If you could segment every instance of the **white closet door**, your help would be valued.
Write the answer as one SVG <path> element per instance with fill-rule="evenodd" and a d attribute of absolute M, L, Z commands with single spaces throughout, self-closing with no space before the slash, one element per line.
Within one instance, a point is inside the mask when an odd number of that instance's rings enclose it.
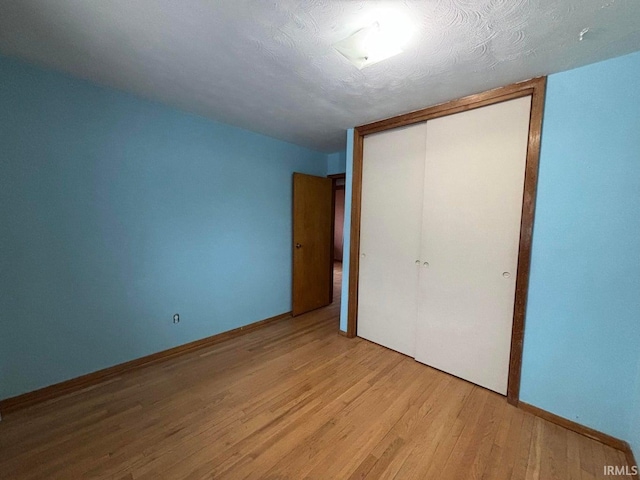
<path fill-rule="evenodd" d="M 426 137 L 426 124 L 420 124 L 365 136 L 363 154 L 363 186 L 361 206 L 361 233 L 358 302 L 358 336 L 362 337 L 410 356 L 414 356 L 415 330 L 419 268 L 415 261 L 419 260 L 423 197 L 424 152 Z"/>
<path fill-rule="evenodd" d="M 415 357 L 419 361 L 505 395 L 507 387 L 518 250 L 531 97 L 525 97 L 428 121 L 427 129 L 424 197 L 420 285 Z"/>

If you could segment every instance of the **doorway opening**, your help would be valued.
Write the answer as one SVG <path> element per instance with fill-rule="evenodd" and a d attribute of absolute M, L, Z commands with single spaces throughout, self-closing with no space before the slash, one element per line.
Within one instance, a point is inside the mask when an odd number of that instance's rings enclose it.
<path fill-rule="evenodd" d="M 342 277 L 342 265 L 344 237 L 343 232 L 345 193 L 345 174 L 322 177 L 294 172 L 293 177 L 293 216 L 292 255 L 293 259 L 292 286 L 292 316 L 296 317 L 326 307 L 330 313 L 327 319 L 335 322 L 339 330 L 339 320 Z"/>
<path fill-rule="evenodd" d="M 332 179 L 333 201 L 333 223 L 332 227 L 333 235 L 332 255 L 333 265 L 333 291 L 332 304 L 340 306 L 341 297 L 342 275 L 343 270 L 342 265 L 343 257 L 344 233 L 345 187 L 346 176 L 344 173 L 327 176 Z"/>

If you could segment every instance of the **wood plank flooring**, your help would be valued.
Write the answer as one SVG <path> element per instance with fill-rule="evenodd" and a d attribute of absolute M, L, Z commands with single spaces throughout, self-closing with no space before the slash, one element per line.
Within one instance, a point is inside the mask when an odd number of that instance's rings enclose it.
<path fill-rule="evenodd" d="M 358 479 L 605 479 L 603 465 L 627 465 L 623 453 L 540 419 L 507 404 L 505 398 L 418 363 L 407 357 L 361 339 L 348 339 L 338 334 L 339 290 L 333 305 L 294 319 L 287 319 L 226 342 L 114 378 L 101 385 L 11 414 L 0 422 L 0 478 L 5 479 L 257 479 Z"/>

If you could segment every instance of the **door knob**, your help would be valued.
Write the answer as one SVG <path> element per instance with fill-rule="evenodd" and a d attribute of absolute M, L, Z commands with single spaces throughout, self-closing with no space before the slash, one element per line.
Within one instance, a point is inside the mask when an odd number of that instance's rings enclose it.
<path fill-rule="evenodd" d="M 299 243 L 296 243 L 295 248 L 297 249 L 299 249 L 303 246 Z"/>
<path fill-rule="evenodd" d="M 505 278 L 510 278 L 511 275 L 510 272 L 503 272 L 502 275 Z"/>

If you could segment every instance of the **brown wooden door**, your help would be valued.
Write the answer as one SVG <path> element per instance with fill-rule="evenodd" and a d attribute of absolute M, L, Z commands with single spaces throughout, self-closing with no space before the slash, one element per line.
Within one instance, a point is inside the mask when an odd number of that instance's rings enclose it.
<path fill-rule="evenodd" d="M 292 312 L 294 316 L 331 304 L 333 262 L 332 257 L 332 239 L 333 195 L 331 179 L 302 174 L 294 172 L 293 177 L 293 285 Z"/>

